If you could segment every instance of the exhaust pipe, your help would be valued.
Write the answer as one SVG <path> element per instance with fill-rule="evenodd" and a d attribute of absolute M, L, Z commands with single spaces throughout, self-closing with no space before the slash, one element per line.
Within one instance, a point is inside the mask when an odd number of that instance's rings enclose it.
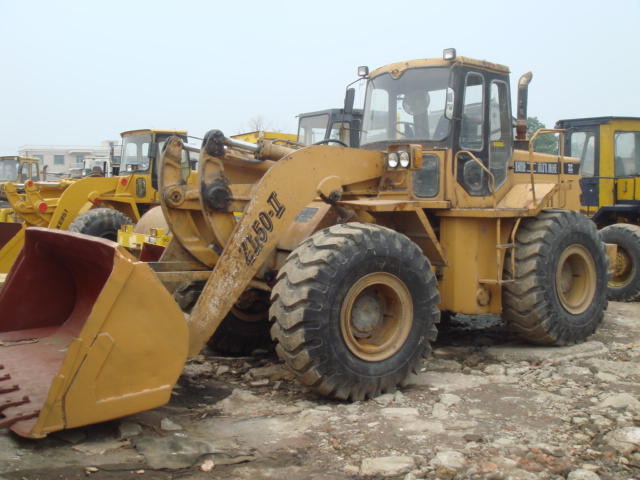
<path fill-rule="evenodd" d="M 528 86 L 532 78 L 532 72 L 527 72 L 521 76 L 518 82 L 517 114 L 516 129 L 516 141 L 527 141 L 527 112 L 528 90 Z"/>

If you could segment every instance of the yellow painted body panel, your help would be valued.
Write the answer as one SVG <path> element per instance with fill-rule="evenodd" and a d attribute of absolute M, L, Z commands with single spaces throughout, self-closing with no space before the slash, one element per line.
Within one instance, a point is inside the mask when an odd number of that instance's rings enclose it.
<path fill-rule="evenodd" d="M 253 143 L 257 143 L 261 139 L 268 139 L 273 140 L 277 139 L 295 142 L 297 141 L 297 135 L 280 132 L 255 131 L 253 132 L 244 133 L 231 136 L 231 138 L 248 142 Z"/>

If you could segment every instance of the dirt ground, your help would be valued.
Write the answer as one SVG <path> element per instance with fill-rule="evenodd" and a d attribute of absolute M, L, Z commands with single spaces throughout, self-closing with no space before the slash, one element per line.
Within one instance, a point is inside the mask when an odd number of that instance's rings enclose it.
<path fill-rule="evenodd" d="M 187 366 L 168 406 L 112 422 L 58 433 L 39 441 L 26 441 L 6 431 L 0 432 L 0 479 L 221 479 L 318 479 L 395 478 L 409 480 L 433 478 L 466 479 L 640 480 L 640 304 L 610 303 L 601 329 L 585 343 L 573 347 L 547 348 L 523 345 L 508 336 L 497 318 L 456 321 L 439 335 L 433 358 L 396 393 L 363 402 L 345 403 L 328 401 L 304 390 L 276 358 L 268 352 L 244 358 L 225 358 L 208 351 Z"/>

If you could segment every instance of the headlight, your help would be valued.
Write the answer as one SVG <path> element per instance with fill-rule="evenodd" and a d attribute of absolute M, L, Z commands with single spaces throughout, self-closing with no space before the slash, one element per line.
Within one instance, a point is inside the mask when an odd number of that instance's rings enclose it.
<path fill-rule="evenodd" d="M 397 168 L 399 163 L 399 158 L 397 153 L 395 152 L 390 152 L 387 157 L 387 164 L 389 168 Z"/>
<path fill-rule="evenodd" d="M 399 153 L 399 163 L 402 168 L 406 168 L 409 167 L 410 163 L 410 157 L 409 152 L 405 151 L 403 151 Z"/>

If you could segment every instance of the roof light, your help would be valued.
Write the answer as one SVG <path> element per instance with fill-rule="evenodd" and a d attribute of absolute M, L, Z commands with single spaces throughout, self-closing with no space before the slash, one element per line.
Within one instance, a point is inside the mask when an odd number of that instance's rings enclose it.
<path fill-rule="evenodd" d="M 357 70 L 357 73 L 359 77 L 365 77 L 369 74 L 369 70 L 368 66 L 359 66 Z"/>
<path fill-rule="evenodd" d="M 127 178 L 121 178 L 120 180 L 120 184 L 123 186 L 125 186 L 129 183 L 128 182 Z"/>
<path fill-rule="evenodd" d="M 44 202 L 40 202 L 38 205 L 38 210 L 43 213 L 44 213 L 47 211 L 48 207 L 46 203 Z"/>
<path fill-rule="evenodd" d="M 456 49 L 454 48 L 448 48 L 443 50 L 443 59 L 446 60 L 454 60 L 456 57 Z"/>

